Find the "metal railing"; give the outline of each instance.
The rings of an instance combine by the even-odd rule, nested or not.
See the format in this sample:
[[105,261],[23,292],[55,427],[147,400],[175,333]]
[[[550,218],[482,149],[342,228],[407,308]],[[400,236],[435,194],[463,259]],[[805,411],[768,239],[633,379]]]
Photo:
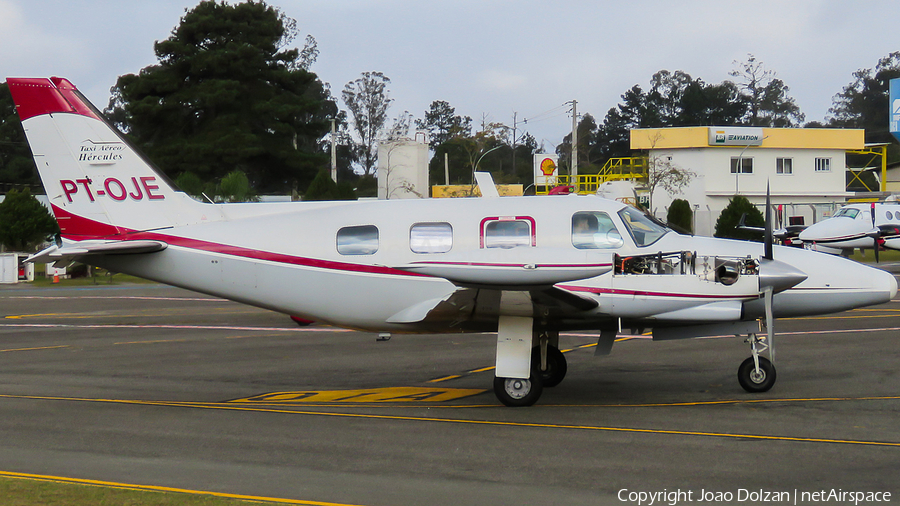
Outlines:
[[611,181],[625,181],[646,180],[649,162],[647,157],[629,157],[625,158],[610,158],[597,174],[580,174],[574,177],[567,175],[561,175],[553,177],[548,177],[546,186],[537,186],[536,195],[547,195],[554,187],[563,186],[572,186],[575,193],[584,194],[593,194],[605,183]]

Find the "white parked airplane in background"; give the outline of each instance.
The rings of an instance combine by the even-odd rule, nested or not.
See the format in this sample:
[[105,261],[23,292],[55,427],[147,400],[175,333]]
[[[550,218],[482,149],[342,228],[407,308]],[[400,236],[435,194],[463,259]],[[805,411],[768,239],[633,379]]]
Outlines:
[[[533,405],[545,387],[561,383],[568,367],[558,345],[560,331],[598,329],[598,353],[608,353],[619,330],[652,328],[654,340],[747,333],[752,353],[738,370],[740,384],[749,391],[767,391],[775,381],[774,365],[759,353],[768,349],[772,359],[773,319],[783,317],[830,313],[889,301],[898,291],[893,275],[849,260],[795,248],[772,246],[771,233],[764,244],[677,235],[632,207],[594,196],[558,196],[380,201],[228,204],[201,203],[178,191],[134,149],[66,79],[9,78],[8,83],[61,232],[58,243],[31,257],[30,261],[79,261],[319,322],[373,332],[402,333],[498,332],[494,392],[506,406]],[[767,331],[758,336],[758,318],[766,322]]]
[[835,254],[849,252],[856,248],[865,249],[874,249],[877,261],[880,248],[900,249],[900,202],[888,202],[876,203],[853,203],[844,206],[831,217],[808,227],[801,232],[798,238],[806,248]]

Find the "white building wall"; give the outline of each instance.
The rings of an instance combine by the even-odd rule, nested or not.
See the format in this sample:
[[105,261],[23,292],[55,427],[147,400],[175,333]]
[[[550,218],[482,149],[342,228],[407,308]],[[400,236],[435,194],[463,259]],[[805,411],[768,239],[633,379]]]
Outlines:
[[378,149],[378,163],[376,175],[378,182],[378,199],[425,198],[429,197],[428,162],[428,143],[415,140],[403,139],[402,140],[388,141],[380,143]]
[[[789,216],[801,217],[807,225],[831,215],[836,206],[850,195],[846,191],[846,156],[844,150],[814,149],[772,149],[753,147],[746,149],[736,148],[712,147],[656,150],[650,150],[649,156],[669,159],[677,167],[690,170],[697,174],[681,195],[669,195],[659,187],[653,195],[654,215],[664,219],[668,207],[675,198],[686,199],[695,208],[695,234],[713,236],[716,220],[736,191],[758,206],[764,205],[767,182],[770,186],[773,205],[782,205],[785,225]],[[739,156],[753,159],[753,174],[731,174],[731,158]],[[792,158],[792,174],[776,174],[776,162],[778,158]],[[831,158],[831,171],[816,172],[816,158]]]

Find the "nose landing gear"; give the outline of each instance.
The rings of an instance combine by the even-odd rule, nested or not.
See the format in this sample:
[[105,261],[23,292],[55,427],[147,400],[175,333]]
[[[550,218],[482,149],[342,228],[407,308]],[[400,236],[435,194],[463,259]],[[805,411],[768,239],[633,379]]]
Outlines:
[[774,364],[768,359],[759,355],[760,353],[769,349],[769,345],[766,341],[765,337],[760,338],[755,334],[751,334],[747,341],[751,344],[752,356],[743,361],[738,370],[738,380],[741,386],[748,392],[754,393],[765,392],[771,389],[776,380],[776,370]]

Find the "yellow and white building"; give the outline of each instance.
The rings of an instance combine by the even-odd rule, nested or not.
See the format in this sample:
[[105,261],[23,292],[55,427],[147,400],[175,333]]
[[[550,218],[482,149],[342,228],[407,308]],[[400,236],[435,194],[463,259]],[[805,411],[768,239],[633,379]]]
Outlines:
[[696,175],[682,195],[669,195],[659,187],[653,194],[654,213],[664,217],[667,206],[676,198],[686,199],[695,209],[695,234],[713,235],[716,220],[734,194],[741,194],[756,204],[764,204],[767,184],[771,187],[772,204],[782,205],[787,225],[788,218],[808,224],[820,219],[837,203],[843,203],[851,194],[846,191],[847,151],[865,149],[864,129],[816,129],[737,127],[705,127],[688,127],[636,129],[631,131],[631,149],[647,151],[651,168],[670,166],[689,170]]

